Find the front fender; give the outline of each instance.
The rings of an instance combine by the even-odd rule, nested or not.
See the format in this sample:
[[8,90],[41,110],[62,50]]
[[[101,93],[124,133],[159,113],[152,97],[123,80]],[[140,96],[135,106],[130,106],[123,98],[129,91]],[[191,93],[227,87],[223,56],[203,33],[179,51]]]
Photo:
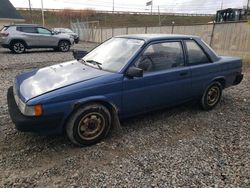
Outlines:
[[90,97],[85,98],[78,100],[76,100],[73,105],[72,111],[68,114],[66,120],[64,121],[68,121],[67,120],[74,111],[81,106],[86,105],[90,103],[100,103],[107,107],[110,111],[112,118],[112,127],[113,127],[118,130],[121,130],[121,128],[118,114],[119,110],[117,105],[115,104],[110,100],[107,97],[103,96],[92,96]]
[[111,106],[118,110],[116,105],[111,102],[107,97],[103,96],[99,95],[101,96],[94,96],[86,97],[82,99],[76,100],[73,105],[74,109],[78,107],[87,103],[96,102],[102,102],[110,104]]

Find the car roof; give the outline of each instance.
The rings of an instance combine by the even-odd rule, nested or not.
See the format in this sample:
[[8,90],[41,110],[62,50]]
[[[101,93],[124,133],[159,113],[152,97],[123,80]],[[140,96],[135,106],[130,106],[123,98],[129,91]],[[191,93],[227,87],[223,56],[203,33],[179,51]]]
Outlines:
[[52,28],[55,29],[71,29],[69,28],[65,28],[62,27],[58,28]]
[[147,42],[158,40],[176,39],[188,39],[199,38],[198,36],[188,35],[172,34],[134,34],[130,35],[124,35],[116,36],[116,38],[127,38],[143,40]]
[[37,24],[12,24],[8,25],[4,25],[8,27],[15,26],[19,26],[32,27],[36,27],[40,25]]

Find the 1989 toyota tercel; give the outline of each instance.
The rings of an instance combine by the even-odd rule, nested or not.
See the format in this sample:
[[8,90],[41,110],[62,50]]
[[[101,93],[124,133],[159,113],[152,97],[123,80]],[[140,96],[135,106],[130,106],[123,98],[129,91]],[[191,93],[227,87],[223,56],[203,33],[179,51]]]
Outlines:
[[89,145],[97,143],[106,136],[114,123],[118,123],[120,119],[178,104],[194,99],[199,99],[203,109],[209,110],[215,107],[220,100],[224,88],[241,83],[242,77],[242,59],[231,57],[220,57],[198,37],[181,35],[126,35],[111,38],[94,49],[81,59],[47,67],[31,71],[17,76],[13,86],[8,91],[8,105],[11,118],[18,130],[31,132],[50,133],[66,132],[70,140],[77,145]]

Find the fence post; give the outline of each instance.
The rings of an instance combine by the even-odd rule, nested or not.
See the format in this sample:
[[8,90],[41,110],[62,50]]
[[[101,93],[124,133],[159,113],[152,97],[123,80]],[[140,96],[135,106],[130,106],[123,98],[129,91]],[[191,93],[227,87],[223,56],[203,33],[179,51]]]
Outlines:
[[114,37],[114,28],[112,26],[112,37]]
[[209,43],[210,47],[212,47],[213,39],[215,27],[215,22],[213,22],[213,26],[210,39],[210,45]]
[[102,31],[102,26],[100,29],[101,32],[100,33],[101,37],[99,38],[101,38],[101,42],[103,42]]
[[175,33],[174,32],[174,26],[175,22],[173,20],[172,22],[172,27],[171,34]]
[[128,34],[128,27],[126,27],[126,34]]
[[145,26],[145,34],[147,34],[147,26]]
[[91,37],[92,37],[91,41],[94,42],[94,30],[93,25],[91,29],[92,33]]

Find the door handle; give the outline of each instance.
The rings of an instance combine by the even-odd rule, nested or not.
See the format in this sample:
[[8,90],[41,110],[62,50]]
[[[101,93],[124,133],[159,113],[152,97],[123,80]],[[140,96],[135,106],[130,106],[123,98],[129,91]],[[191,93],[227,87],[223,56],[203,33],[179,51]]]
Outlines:
[[181,71],[180,76],[184,76],[188,75],[188,72],[182,72]]

